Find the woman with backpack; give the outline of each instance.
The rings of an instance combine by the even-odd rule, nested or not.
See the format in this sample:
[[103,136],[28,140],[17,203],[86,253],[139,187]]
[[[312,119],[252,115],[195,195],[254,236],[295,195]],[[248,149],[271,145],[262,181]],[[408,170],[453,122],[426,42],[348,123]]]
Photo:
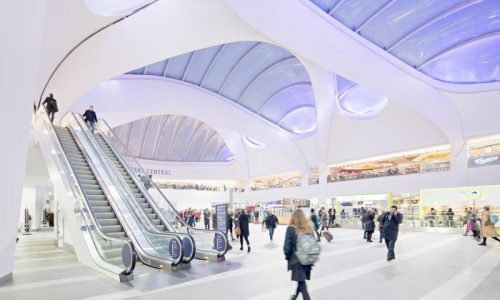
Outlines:
[[[291,299],[293,300],[297,298],[300,292],[304,300],[309,300],[310,298],[307,289],[306,280],[310,280],[312,264],[302,264],[297,255],[298,253],[302,259],[302,252],[310,252],[303,248],[307,243],[301,242],[311,238],[314,244],[313,228],[310,221],[306,219],[304,212],[300,209],[296,209],[292,214],[289,225],[286,232],[284,245],[283,248],[286,259],[288,263],[288,268],[292,273],[291,280],[299,282],[295,293]],[[313,245],[317,247],[317,257],[310,257],[315,261],[319,256],[319,247],[317,243]]]

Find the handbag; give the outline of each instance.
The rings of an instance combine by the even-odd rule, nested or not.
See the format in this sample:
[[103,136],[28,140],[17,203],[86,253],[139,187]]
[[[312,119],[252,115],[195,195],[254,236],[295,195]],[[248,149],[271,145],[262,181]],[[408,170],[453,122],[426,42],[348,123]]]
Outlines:
[[236,227],[235,231],[236,235],[239,235],[237,236],[241,235],[241,231],[240,227]]

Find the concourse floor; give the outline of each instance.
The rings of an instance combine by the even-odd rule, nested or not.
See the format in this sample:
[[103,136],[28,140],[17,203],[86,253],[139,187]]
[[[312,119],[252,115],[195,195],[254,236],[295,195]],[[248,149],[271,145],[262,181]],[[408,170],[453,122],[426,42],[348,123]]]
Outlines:
[[[270,299],[289,299],[295,288],[295,283],[291,282],[282,251],[285,226],[276,228],[274,242],[269,241],[268,231],[263,233],[259,225],[251,225],[251,254],[239,250],[239,243],[232,242],[233,250],[228,253],[226,262],[220,263],[193,261],[191,269],[173,272],[164,272],[141,265],[136,268],[134,281],[127,283],[118,283],[77,262],[73,255],[55,248],[51,233],[35,233],[30,236],[21,236],[17,248],[12,282],[0,285],[0,299],[183,299]],[[396,261],[387,262],[385,244],[369,243],[362,239],[362,231],[351,229],[333,229],[335,240],[331,243],[322,240],[322,252],[320,260],[313,268],[311,281],[307,283],[312,299],[351,299],[380,298],[388,294],[393,299],[500,299],[500,243],[489,239],[487,247],[481,247],[470,237],[453,234],[402,232],[396,246]]]

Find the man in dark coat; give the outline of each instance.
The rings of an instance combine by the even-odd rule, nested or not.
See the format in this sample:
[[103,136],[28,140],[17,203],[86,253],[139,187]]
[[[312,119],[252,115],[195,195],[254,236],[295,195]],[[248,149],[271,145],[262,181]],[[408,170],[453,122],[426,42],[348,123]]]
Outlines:
[[91,129],[92,134],[94,134],[97,121],[97,117],[92,105],[91,105],[88,110],[87,109],[83,115],[85,121],[89,129],[90,131]]
[[266,225],[269,230],[270,241],[273,241],[273,237],[275,228],[276,228],[278,223],[279,223],[278,218],[270,211],[267,216],[265,221]]
[[387,211],[384,216],[381,221],[382,221],[381,226],[383,231],[384,237],[388,251],[387,260],[390,261],[395,259],[395,254],[394,250],[398,235],[399,229],[399,224],[401,224],[403,219],[403,215],[397,211],[397,206],[393,205],[388,213]]
[[53,122],[55,115],[56,112],[58,112],[58,108],[56,99],[54,98],[52,93],[50,93],[48,98],[47,96],[42,105],[45,107],[51,121],[52,122]]

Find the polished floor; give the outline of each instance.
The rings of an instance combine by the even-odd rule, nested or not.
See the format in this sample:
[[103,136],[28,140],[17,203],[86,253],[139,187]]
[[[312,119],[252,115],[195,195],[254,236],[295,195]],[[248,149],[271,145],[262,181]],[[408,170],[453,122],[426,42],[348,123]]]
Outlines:
[[[219,263],[194,261],[191,269],[172,272],[163,272],[143,266],[137,267],[134,280],[129,283],[118,283],[77,262],[74,256],[55,247],[51,233],[35,233],[30,236],[21,236],[16,253],[13,281],[0,286],[0,299],[205,299],[289,299],[295,286],[287,272],[282,250],[285,227],[281,226],[276,230],[274,242],[270,242],[267,232],[263,232],[255,224],[251,229],[251,254],[239,250],[239,245],[233,242],[234,250],[230,251],[225,262]],[[313,269],[312,279],[308,284],[312,299],[347,299],[378,298],[388,294],[393,299],[500,299],[500,242],[490,241],[488,247],[480,247],[472,238],[454,234],[402,232],[396,247],[396,260],[390,263],[385,260],[386,251],[384,245],[377,243],[370,244],[363,241],[361,230],[347,229],[334,229],[335,240],[331,243],[322,242],[322,253],[320,261]]]

